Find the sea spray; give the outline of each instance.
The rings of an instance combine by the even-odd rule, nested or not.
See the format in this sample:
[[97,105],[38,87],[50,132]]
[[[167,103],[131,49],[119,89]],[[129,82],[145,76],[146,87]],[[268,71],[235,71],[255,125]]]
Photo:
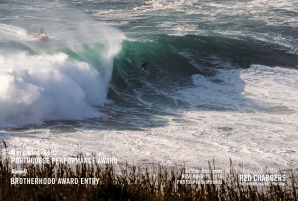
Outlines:
[[[81,119],[91,117],[99,117],[100,114],[93,106],[103,105],[106,101],[107,87],[107,81],[109,78],[104,77],[93,67],[86,62],[70,60],[68,56],[64,53],[37,55],[29,55],[25,53],[21,53],[10,56],[0,57],[0,62],[1,66],[0,73],[1,84],[0,91],[0,126],[11,126],[29,124],[40,124],[45,120],[68,119]],[[112,68],[110,60],[110,66],[106,68]]]

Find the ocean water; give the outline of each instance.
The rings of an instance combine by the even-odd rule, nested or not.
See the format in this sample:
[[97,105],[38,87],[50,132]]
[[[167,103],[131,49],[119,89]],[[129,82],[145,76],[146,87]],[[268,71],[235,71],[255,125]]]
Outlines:
[[[221,1],[197,0],[128,0],[98,1],[94,0],[58,1],[37,1],[1,0],[0,5],[0,141],[4,140],[10,149],[55,150],[62,156],[72,155],[80,151],[87,154],[94,153],[100,156],[110,156],[117,157],[119,162],[145,164],[158,163],[169,166],[183,164],[190,167],[203,166],[214,159],[217,166],[228,167],[230,158],[235,163],[242,163],[253,167],[298,168],[298,2],[294,0],[225,0]],[[42,25],[49,40],[38,40],[33,37]],[[138,68],[143,62],[148,62],[148,74],[141,73]]]

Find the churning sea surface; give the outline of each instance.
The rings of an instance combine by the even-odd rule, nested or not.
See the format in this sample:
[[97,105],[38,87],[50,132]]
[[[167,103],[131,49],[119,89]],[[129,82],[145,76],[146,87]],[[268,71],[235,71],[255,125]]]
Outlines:
[[[119,162],[146,164],[157,163],[168,166],[183,164],[189,167],[204,166],[214,159],[216,166],[228,166],[230,161],[254,167],[298,168],[298,2],[294,0],[224,0],[220,1],[200,0],[75,0],[38,1],[0,0],[0,140],[5,142],[9,149],[42,150],[53,150],[64,156],[82,152],[87,154],[94,153],[98,156],[116,156]],[[33,37],[39,30],[42,25],[49,40],[40,40]],[[142,73],[138,68],[143,62],[148,62],[148,73]]]

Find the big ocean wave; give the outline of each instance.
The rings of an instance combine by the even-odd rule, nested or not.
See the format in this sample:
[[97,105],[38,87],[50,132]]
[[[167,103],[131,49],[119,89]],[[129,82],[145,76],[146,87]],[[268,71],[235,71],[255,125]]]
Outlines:
[[67,37],[63,37],[58,35],[51,41],[37,41],[32,38],[32,34],[21,28],[15,26],[4,24],[0,24],[0,33],[2,38],[6,38],[1,42],[6,49],[0,49],[1,53],[0,60],[0,77],[1,81],[0,92],[0,126],[16,126],[28,124],[39,124],[46,120],[69,119],[81,119],[91,117],[98,117],[102,114],[94,107],[102,105],[107,102],[106,97],[112,73],[114,56],[120,52],[121,48],[121,43],[124,37],[122,33],[117,30],[107,26],[99,25],[96,28],[97,32],[89,33],[84,32],[82,24],[77,28],[83,30],[74,34],[68,33]]

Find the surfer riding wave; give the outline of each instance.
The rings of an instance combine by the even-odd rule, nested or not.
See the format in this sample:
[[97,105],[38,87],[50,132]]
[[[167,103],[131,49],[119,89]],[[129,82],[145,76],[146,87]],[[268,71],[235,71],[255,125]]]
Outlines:
[[142,68],[144,72],[147,68],[148,62],[144,62],[146,63],[141,64],[139,69],[142,70]]

